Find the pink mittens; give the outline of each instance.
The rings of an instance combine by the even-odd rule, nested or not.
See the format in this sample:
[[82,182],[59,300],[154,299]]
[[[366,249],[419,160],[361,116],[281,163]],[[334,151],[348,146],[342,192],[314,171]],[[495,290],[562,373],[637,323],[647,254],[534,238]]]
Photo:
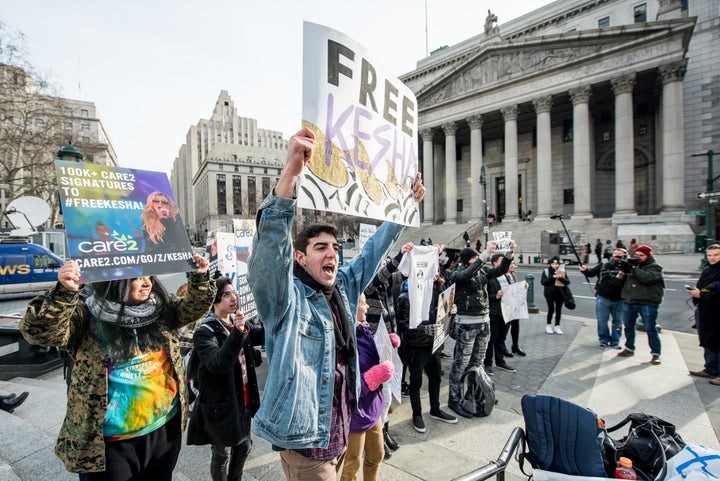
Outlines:
[[401,342],[400,337],[395,333],[390,333],[389,336],[393,347],[396,348],[400,346]]
[[385,361],[368,369],[364,374],[365,381],[369,389],[373,391],[377,389],[382,384],[390,379],[394,372],[394,364],[390,361]]

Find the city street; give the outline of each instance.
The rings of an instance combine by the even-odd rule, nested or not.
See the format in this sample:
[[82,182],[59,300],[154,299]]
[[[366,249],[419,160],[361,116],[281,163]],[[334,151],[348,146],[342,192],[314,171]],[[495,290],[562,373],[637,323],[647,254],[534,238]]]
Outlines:
[[[695,329],[691,327],[694,323],[692,306],[684,288],[685,284],[695,284],[698,278],[686,275],[669,274],[665,276],[665,296],[659,310],[658,323],[665,329],[686,333],[695,333]],[[568,276],[571,281],[570,285],[576,302],[577,308],[570,314],[583,317],[595,318],[595,307],[594,288],[597,278],[589,278],[589,284],[584,277],[575,267],[568,268]],[[527,275],[534,275],[535,295],[534,302],[541,312],[546,312],[547,305],[543,295],[543,287],[540,283],[543,269],[520,266],[515,270],[519,278],[523,278]]]

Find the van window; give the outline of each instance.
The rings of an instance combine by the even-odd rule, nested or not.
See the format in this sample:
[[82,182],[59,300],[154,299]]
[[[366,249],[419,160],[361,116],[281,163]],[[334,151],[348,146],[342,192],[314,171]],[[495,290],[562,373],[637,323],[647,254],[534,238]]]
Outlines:
[[33,256],[34,258],[34,265],[35,269],[58,269],[60,266],[59,262],[53,258],[45,254],[38,254]]

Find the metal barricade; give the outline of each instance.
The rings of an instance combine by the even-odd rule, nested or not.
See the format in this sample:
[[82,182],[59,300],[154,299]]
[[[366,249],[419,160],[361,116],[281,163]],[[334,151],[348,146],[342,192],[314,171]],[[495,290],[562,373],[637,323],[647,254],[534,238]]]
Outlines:
[[522,428],[516,427],[512,432],[496,461],[491,462],[475,470],[452,480],[453,481],[483,481],[494,477],[499,481],[504,481],[505,477],[505,470],[509,462],[513,457],[518,448],[519,443],[524,439],[525,434]]

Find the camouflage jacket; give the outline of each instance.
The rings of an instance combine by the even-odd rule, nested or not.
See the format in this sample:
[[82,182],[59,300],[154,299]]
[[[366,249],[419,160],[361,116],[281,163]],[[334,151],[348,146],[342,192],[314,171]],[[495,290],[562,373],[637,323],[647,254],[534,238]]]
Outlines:
[[[31,344],[57,347],[67,350],[75,362],[67,395],[67,406],[66,415],[56,444],[55,453],[64,463],[68,471],[78,473],[105,471],[105,447],[103,435],[103,424],[107,407],[108,394],[107,373],[107,356],[98,338],[80,291],[74,293],[58,283],[55,287],[33,299],[20,325],[21,334]],[[184,372],[177,332],[178,328],[205,316],[212,304],[216,291],[207,274],[192,274],[189,279],[189,291],[185,299],[170,295],[171,308],[176,314],[173,319],[158,319],[158,324],[167,341],[167,348],[179,381],[184,379]],[[186,424],[187,406],[187,387],[185,382],[178,382],[182,411],[182,427]]]

